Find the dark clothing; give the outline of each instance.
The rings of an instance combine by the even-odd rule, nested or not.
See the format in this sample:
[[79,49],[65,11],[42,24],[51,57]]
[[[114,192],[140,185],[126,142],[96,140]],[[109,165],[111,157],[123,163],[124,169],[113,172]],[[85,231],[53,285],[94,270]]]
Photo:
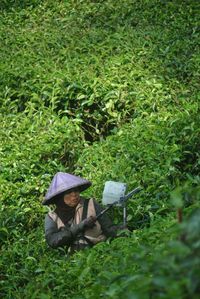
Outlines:
[[64,203],[63,198],[60,198],[57,200],[55,212],[65,225],[66,224],[70,221],[70,220],[74,218],[76,209],[75,207],[70,207]]
[[[45,234],[46,240],[49,246],[53,248],[64,247],[68,247],[66,248],[72,247],[78,239],[84,237],[83,234],[82,225],[81,227],[81,222],[77,224],[72,224],[73,220],[73,218],[69,219],[67,223],[65,221],[63,227],[59,228],[58,227],[57,223],[47,214],[45,218]],[[103,214],[98,220],[99,223],[103,234],[105,237],[115,237],[117,232],[116,228],[113,224],[109,217],[105,214]],[[99,214],[102,210],[101,206],[95,201],[93,200],[95,210],[96,214],[95,216]],[[88,239],[87,245],[89,246],[93,245]],[[81,200],[83,201],[83,205],[86,200],[82,198]],[[85,244],[80,244],[83,245]]]

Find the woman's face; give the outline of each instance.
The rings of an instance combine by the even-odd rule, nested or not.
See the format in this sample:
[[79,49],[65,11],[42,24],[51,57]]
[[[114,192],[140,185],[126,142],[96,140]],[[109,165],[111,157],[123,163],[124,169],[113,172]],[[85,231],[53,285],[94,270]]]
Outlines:
[[78,190],[74,189],[75,190],[71,190],[71,192],[64,195],[64,203],[71,207],[76,207],[80,200],[80,194]]

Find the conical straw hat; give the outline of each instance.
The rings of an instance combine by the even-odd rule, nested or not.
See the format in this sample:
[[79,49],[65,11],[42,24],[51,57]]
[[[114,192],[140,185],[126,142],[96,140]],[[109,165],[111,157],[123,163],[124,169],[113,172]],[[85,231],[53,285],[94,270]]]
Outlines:
[[42,204],[45,205],[47,205],[53,203],[56,196],[62,193],[74,188],[78,188],[80,192],[84,191],[86,189],[91,186],[91,182],[87,180],[74,175],[68,173],[58,172],[53,178],[52,182],[51,183],[45,196],[45,199]]

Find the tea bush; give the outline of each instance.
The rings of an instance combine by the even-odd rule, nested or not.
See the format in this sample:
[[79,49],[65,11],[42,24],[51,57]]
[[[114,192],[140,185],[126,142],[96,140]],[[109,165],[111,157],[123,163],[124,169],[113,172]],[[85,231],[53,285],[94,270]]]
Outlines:
[[99,144],[98,142],[87,148],[83,152],[77,163],[77,173],[82,173],[94,182],[93,189],[94,197],[97,193],[100,196],[103,190],[102,181],[109,180],[127,182],[130,190],[140,185],[145,191],[137,196],[135,201],[130,201],[128,206],[130,215],[134,223],[141,220],[146,212],[151,216],[156,212],[163,213],[168,211],[169,203],[169,195],[170,191],[182,182],[188,180],[192,186],[199,185],[199,156],[198,151],[199,145],[199,127],[200,119],[197,105],[191,105],[190,110],[186,110],[182,112],[159,114],[152,114],[148,117],[138,118],[127,125],[122,127],[115,135],[110,136]]
[[1,224],[5,233],[6,231],[9,235],[17,233],[16,229],[29,231],[34,227],[41,223],[44,210],[40,207],[43,196],[55,172],[65,170],[72,172],[75,161],[79,155],[84,144],[83,137],[83,133],[78,125],[70,121],[66,121],[66,117],[60,118],[50,111],[46,110],[36,111],[29,108],[28,112],[19,113],[16,115],[12,113],[1,116],[1,184],[1,200],[0,204],[1,208]]
[[[8,247],[4,255],[4,261],[8,262],[10,266],[6,270],[5,263],[2,268],[1,285],[3,288],[3,294],[9,298],[15,294],[16,298],[26,298],[27,295],[33,298],[50,298],[57,296],[64,298],[94,298],[96,297],[121,298],[122,294],[126,298],[132,297],[139,298],[147,298],[150,296],[158,298],[170,298],[175,295],[178,298],[198,298],[199,284],[199,227],[198,223],[199,215],[199,208],[184,222],[183,227],[177,227],[173,215],[167,218],[159,217],[153,221],[151,227],[141,230],[136,230],[133,234],[126,238],[120,237],[114,240],[99,244],[91,250],[80,252],[70,258],[67,257],[64,252],[57,250],[54,251],[47,249],[43,239],[43,232],[39,229],[28,235],[22,235],[20,241],[15,244],[14,248]],[[184,243],[179,239],[179,235],[184,233],[186,237]],[[38,243],[34,244],[36,237],[40,244],[38,249]]]
[[[126,5],[121,1],[114,2],[88,1],[75,3],[71,1],[55,3],[54,1],[25,1],[20,5],[4,1],[0,22],[0,29],[2,57],[0,65],[1,71],[1,106],[5,107],[5,99],[17,103],[18,111],[23,111],[30,100],[38,107],[43,103],[48,106],[53,104],[54,109],[79,120],[88,140],[98,139],[102,136],[108,135],[113,129],[145,112],[159,111],[171,105],[181,107],[182,103],[190,98],[196,88],[199,76],[198,68],[199,64],[198,45],[199,34],[198,27],[198,1],[177,2],[152,0],[153,1],[126,1]],[[6,4],[11,9],[5,9]]]
[[[199,122],[199,14],[200,2],[195,0],[185,1],[112,1],[68,1],[36,0],[12,1],[2,0],[0,6],[0,35],[1,49],[0,72],[0,161],[0,197],[0,297],[8,299],[13,298],[49,299],[54,297],[65,298],[167,298],[198,298],[200,287],[199,274],[199,164]],[[114,240],[108,240],[92,248],[69,257],[64,249],[52,250],[45,244],[43,228],[44,215],[49,210],[40,205],[53,175],[58,171],[72,172],[92,180],[93,186],[86,192],[86,196],[95,196],[100,202],[105,180],[123,181],[128,184],[129,190],[141,184],[143,190],[128,203],[128,225],[131,230],[126,237],[120,236]],[[116,208],[113,215],[115,223],[121,222],[122,212]],[[177,224],[177,210],[183,213],[183,223]]]

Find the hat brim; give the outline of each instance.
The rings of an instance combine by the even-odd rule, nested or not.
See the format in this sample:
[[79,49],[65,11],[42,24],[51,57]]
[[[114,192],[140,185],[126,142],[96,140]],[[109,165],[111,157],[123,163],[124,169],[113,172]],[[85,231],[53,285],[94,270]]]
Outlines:
[[45,198],[43,202],[42,201],[42,205],[44,205],[55,204],[58,199],[59,198],[67,192],[68,193],[70,193],[71,190],[75,188],[80,192],[82,192],[89,188],[92,185],[91,182],[88,181],[87,183],[81,185],[77,185],[77,184],[73,186],[72,186],[68,189],[64,188],[63,190],[58,190],[60,191],[54,194],[52,194],[52,196],[48,198]]

